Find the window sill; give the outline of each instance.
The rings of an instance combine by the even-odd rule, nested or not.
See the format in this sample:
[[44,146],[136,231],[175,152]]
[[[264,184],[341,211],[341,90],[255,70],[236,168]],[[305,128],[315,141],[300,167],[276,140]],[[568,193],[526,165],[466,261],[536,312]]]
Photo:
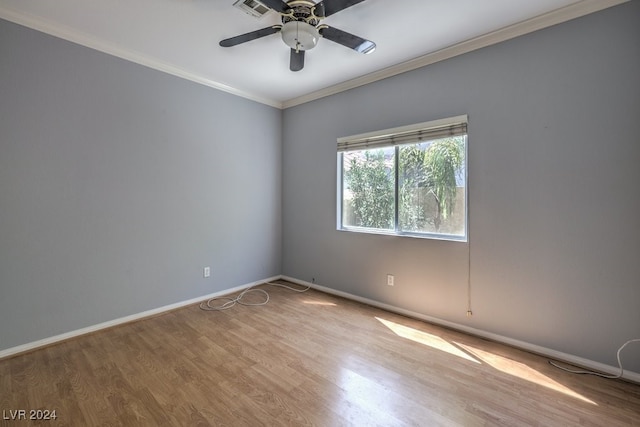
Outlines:
[[419,233],[403,232],[399,232],[392,230],[387,230],[375,229],[360,227],[344,227],[340,228],[337,228],[338,231],[377,235],[397,237],[403,237],[432,240],[438,240],[458,242],[468,242],[467,236],[463,236],[446,234]]

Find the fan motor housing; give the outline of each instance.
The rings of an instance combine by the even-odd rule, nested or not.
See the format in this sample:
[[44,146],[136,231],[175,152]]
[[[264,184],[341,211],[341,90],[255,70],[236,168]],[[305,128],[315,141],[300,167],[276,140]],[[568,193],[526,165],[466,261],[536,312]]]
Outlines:
[[290,8],[288,12],[282,15],[282,20],[283,24],[292,21],[302,21],[314,26],[319,24],[321,17],[315,16],[314,11],[315,3],[305,0],[295,0],[287,3]]

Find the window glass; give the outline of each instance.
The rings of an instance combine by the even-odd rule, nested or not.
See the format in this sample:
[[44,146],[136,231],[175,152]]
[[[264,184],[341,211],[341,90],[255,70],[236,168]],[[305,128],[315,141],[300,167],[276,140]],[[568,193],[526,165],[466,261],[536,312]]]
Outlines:
[[465,136],[459,136],[416,144],[399,146],[399,227],[400,231],[465,236],[465,201],[466,197],[465,150]]
[[395,147],[386,147],[386,148],[371,150],[351,151],[343,153],[342,225],[349,227],[357,227],[386,230],[393,230],[395,226]]

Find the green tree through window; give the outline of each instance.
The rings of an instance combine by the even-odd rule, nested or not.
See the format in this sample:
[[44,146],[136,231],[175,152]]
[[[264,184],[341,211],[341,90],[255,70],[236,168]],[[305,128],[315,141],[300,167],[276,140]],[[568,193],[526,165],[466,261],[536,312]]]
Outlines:
[[392,150],[386,149],[370,150],[354,153],[345,158],[346,165],[344,174],[346,190],[351,194],[349,202],[350,212],[353,218],[350,222],[354,225],[360,227],[384,229],[394,229],[394,176],[393,171],[394,155]]

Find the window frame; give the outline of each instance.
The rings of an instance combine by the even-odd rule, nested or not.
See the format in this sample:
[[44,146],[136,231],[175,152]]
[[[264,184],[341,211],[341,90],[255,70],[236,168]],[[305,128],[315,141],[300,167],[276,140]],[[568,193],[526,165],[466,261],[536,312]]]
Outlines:
[[[337,192],[336,203],[336,229],[340,231],[392,236],[463,242],[468,242],[469,230],[469,194],[468,137],[468,115],[461,115],[453,117],[410,125],[338,138],[336,185]],[[366,146],[350,150],[339,148],[352,141],[361,141],[381,138],[393,140],[395,135],[413,133],[452,125],[464,125],[466,131],[461,135],[465,135],[464,152],[464,231],[463,235],[428,232],[404,231],[400,229],[399,212],[399,151],[401,146],[417,144],[423,141],[392,143],[383,146],[394,148],[394,228],[389,230],[365,227],[344,225],[343,220],[344,205],[343,190],[344,182],[343,153],[347,151],[360,151],[367,150]],[[447,136],[440,137],[426,140],[437,140]],[[382,146],[375,146],[369,149],[382,148]]]

